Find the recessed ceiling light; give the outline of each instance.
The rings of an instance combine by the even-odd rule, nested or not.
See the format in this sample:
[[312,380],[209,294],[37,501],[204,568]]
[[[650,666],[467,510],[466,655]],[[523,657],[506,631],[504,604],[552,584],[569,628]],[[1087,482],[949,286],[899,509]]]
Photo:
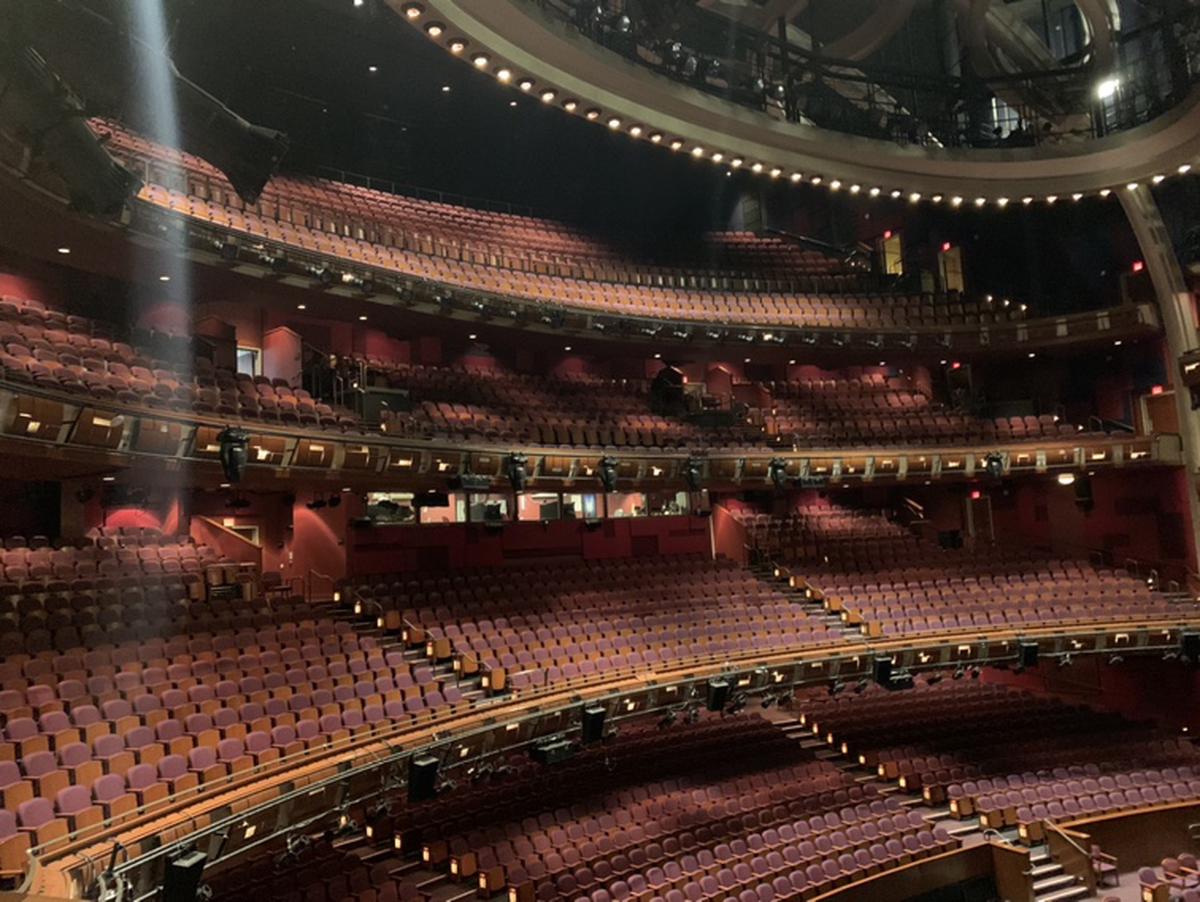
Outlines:
[[683,146],[683,142],[677,139],[670,142],[670,147],[673,151],[677,151]]
[[1126,185],[1127,190],[1131,191],[1136,191],[1139,186],[1137,182],[1131,182]]
[[763,170],[763,164],[760,162],[756,162],[750,167],[754,173],[761,173]]
[[461,54],[465,49],[467,45],[466,41],[462,39],[456,39],[450,42],[449,47],[450,51],[454,54]]
[[368,72],[373,74],[378,72],[378,67],[375,65],[368,65]]
[[475,333],[471,333],[468,335],[468,339],[473,341],[477,339],[477,335]]
[[446,84],[441,86],[441,91],[444,93],[449,93],[452,89],[450,85]]
[[168,275],[159,275],[159,281],[164,283],[171,281],[171,277]]
[[115,476],[110,475],[102,477],[102,481],[111,483],[115,481]]
[[307,305],[302,303],[301,304],[297,304],[297,305],[296,309],[302,311],[306,310],[307,309]]
[[619,128],[621,124],[621,120],[616,117],[612,117],[608,120],[607,124],[609,128],[615,130]]
[[1179,166],[1177,170],[1179,174],[1186,174],[1191,171],[1192,167],[1190,164],[1184,164]]
[[225,482],[223,482],[219,484],[219,488],[226,489],[231,487],[231,483]]
[[361,315],[357,318],[361,321],[365,321],[368,319],[367,315],[363,314],[365,315]]
[[570,112],[574,112],[577,107],[577,101],[573,99],[568,99],[563,103],[563,107],[566,111]]
[[57,248],[57,253],[64,255],[67,255],[71,253],[71,249],[65,246]]
[[489,58],[486,54],[480,53],[475,55],[472,59],[473,64],[478,68],[483,68],[488,64]]
[[562,349],[567,352],[568,352],[572,351],[572,347],[571,345],[567,345]]
[[656,353],[653,355],[655,359],[661,359],[661,353]]
[[549,102],[553,101],[556,96],[556,91],[551,89],[547,89],[542,92],[540,96],[543,102],[549,103]]
[[881,193],[881,188],[874,186],[869,189],[869,197],[878,197]]
[[703,147],[698,145],[692,149],[691,154],[695,157],[699,157],[703,155],[704,151]]
[[1165,176],[1161,174],[1157,174],[1152,177],[1152,181],[1154,184],[1158,184],[1162,182],[1165,178]]
[[649,140],[653,143],[658,144],[663,140],[663,135],[658,132],[654,132],[649,136]]
[[1100,190],[1099,195],[1104,198],[1108,197],[1111,193],[1111,189],[1105,188]]
[[403,7],[404,14],[410,19],[415,19],[420,17],[424,11],[422,6],[418,3],[408,3]]
[[595,108],[591,108],[586,111],[585,116],[588,120],[593,121],[599,118],[600,114],[600,110]]
[[510,100],[509,102],[509,106],[512,107],[516,107],[518,102],[514,100]]
[[511,80],[512,76],[511,70],[507,68],[502,68],[496,71],[496,78],[503,83],[507,83]]
[[444,31],[444,27],[441,23],[435,22],[431,22],[426,27],[426,31],[429,36],[433,38],[439,37]]
[[630,127],[629,131],[630,135],[636,138],[641,135],[643,130],[642,126],[638,125],[635,125]]

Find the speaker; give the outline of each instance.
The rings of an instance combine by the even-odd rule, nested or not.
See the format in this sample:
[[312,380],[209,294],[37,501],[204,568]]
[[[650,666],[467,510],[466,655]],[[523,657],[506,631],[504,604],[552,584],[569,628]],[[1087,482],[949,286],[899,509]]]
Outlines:
[[545,765],[551,765],[559,763],[568,759],[574,755],[576,748],[566,739],[555,739],[535,745],[531,753],[533,760]]
[[1200,662],[1200,632],[1190,631],[1186,631],[1181,634],[1181,650],[1183,657],[1193,662]]
[[598,742],[603,739],[606,709],[599,705],[592,705],[584,708],[582,714],[582,741],[586,744]]
[[892,660],[890,656],[882,655],[874,657],[873,664],[873,678],[875,682],[885,687],[892,677],[893,669]]
[[728,701],[729,697],[730,686],[728,681],[724,679],[711,679],[707,685],[707,709],[710,711],[723,711]]
[[164,876],[162,891],[162,902],[195,902],[207,857],[204,853],[192,849],[172,859],[168,864]]
[[426,801],[434,798],[436,794],[436,786],[439,764],[439,759],[432,756],[410,757],[408,787],[408,797],[410,802]]
[[901,669],[891,670],[886,681],[882,684],[884,688],[890,691],[899,691],[913,688],[915,684],[913,674],[906,668],[899,668]]
[[1076,506],[1083,512],[1088,513],[1094,508],[1094,498],[1091,480],[1087,475],[1080,475],[1076,480],[1074,485],[1075,501]]
[[1027,640],[1023,640],[1019,642],[1019,662],[1021,667],[1028,668],[1032,668],[1037,667],[1039,647],[1037,641]]

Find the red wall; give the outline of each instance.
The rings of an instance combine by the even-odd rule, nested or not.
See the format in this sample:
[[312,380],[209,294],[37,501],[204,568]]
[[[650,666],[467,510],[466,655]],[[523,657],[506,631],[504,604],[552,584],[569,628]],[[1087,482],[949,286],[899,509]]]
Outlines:
[[350,530],[346,544],[349,574],[408,572],[494,566],[555,558],[588,560],[685,554],[711,554],[709,518],[684,516],[604,520],[591,529],[583,521],[531,522],[507,523],[500,529],[479,524],[453,524],[421,527],[403,526],[381,526]]
[[997,541],[1037,545],[1068,551],[1106,550],[1119,561],[1125,557],[1163,566],[1164,576],[1183,567],[1196,571],[1195,553],[1188,539],[1187,475],[1183,469],[1157,469],[1132,472],[1098,472],[1091,479],[1095,508],[1087,514],[1075,504],[1075,488],[1060,486],[1050,477],[1013,486],[1007,494],[990,490]]

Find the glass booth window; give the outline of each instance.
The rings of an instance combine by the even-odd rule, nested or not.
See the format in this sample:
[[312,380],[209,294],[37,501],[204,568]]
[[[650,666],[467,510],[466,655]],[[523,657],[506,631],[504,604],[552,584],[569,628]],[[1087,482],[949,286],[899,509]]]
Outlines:
[[413,492],[368,492],[366,513],[374,522],[382,524],[414,524],[418,521]]

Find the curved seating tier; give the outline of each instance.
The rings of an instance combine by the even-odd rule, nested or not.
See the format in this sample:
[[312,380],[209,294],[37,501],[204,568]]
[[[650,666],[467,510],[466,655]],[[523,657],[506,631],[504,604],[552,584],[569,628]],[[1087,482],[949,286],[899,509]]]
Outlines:
[[797,705],[807,726],[846,754],[935,803],[949,802],[951,813],[959,817],[977,816],[983,826],[998,829],[1017,827],[1024,840],[1041,841],[1044,822],[1200,798],[1200,751],[1191,743],[1106,712],[1032,693],[968,681],[946,681],[897,694],[873,687],[858,696],[803,693]]
[[[741,234],[716,236],[697,256],[716,254],[727,263],[754,269],[752,276],[703,267],[671,270],[671,275],[630,262],[605,243],[586,239],[560,225],[397,196],[346,184],[287,176],[275,176],[257,204],[246,206],[216,170],[197,158],[158,146],[110,122],[92,124],[110,148],[148,178],[140,197],[151,203],[243,234],[450,285],[601,312],[689,321],[777,326],[893,329],[1008,322],[1025,316],[1021,307],[917,294],[838,294],[861,284],[856,274],[839,272],[837,264],[769,238]],[[760,287],[783,272],[789,283],[804,283],[800,291]]]
[[1023,550],[984,546],[973,550],[945,549],[889,521],[882,512],[848,510],[831,505],[799,509],[782,518],[743,514],[750,538],[765,555],[790,568],[826,606],[867,635],[911,634],[985,625],[1067,623],[1130,613],[1149,618],[1174,616],[1180,605],[1124,571],[1099,568],[1086,561],[1060,559]]
[[170,339],[172,360],[159,359],[153,350],[113,339],[113,327],[92,318],[60,313],[30,299],[5,296],[0,299],[0,372],[6,380],[29,382],[102,401],[164,409],[197,412],[275,424],[350,431],[361,428],[357,417],[314,399],[302,388],[290,386],[285,380],[250,376],[215,367],[209,359],[193,356],[185,340]]

